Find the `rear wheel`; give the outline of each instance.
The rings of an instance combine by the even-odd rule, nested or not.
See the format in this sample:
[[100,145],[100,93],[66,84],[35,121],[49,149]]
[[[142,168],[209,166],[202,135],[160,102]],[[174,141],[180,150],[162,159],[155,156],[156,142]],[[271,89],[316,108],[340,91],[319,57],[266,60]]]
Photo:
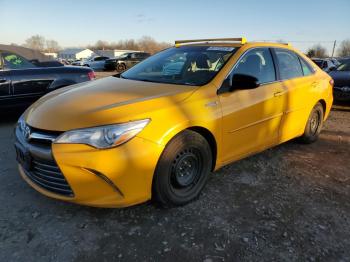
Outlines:
[[172,139],[166,147],[158,162],[153,182],[153,198],[162,205],[167,207],[183,205],[197,198],[205,185],[211,170],[212,156],[211,148],[205,138],[193,131],[186,130]]
[[126,70],[126,65],[124,64],[117,64],[116,69],[117,72],[120,73]]
[[323,125],[324,113],[323,106],[319,103],[317,103],[311,112],[308,120],[306,125],[304,133],[301,138],[300,138],[302,142],[307,144],[315,142],[318,138],[321,131]]

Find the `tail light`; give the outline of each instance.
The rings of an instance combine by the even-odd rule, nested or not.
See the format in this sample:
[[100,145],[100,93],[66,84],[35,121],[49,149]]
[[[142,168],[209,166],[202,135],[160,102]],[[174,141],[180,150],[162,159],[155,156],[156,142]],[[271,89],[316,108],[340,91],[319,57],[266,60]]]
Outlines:
[[93,72],[95,71],[90,71],[88,74],[89,81],[90,80],[94,80],[96,77],[95,73]]
[[334,80],[332,79],[331,78],[329,82],[332,87],[334,86]]

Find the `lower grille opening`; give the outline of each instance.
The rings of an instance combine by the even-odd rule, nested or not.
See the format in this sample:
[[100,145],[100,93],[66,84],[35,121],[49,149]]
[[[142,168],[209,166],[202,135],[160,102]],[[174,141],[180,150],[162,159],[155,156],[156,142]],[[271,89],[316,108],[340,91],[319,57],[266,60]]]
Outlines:
[[57,165],[54,161],[46,161],[39,159],[33,159],[32,164],[30,170],[25,170],[26,174],[31,181],[37,185],[48,191],[65,196],[69,197],[73,197],[74,193]]

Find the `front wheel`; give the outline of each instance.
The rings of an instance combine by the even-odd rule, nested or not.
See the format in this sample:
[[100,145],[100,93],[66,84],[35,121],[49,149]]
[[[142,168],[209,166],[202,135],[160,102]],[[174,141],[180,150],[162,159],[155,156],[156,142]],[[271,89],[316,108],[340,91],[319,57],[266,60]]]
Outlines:
[[311,112],[305,128],[304,134],[300,138],[303,143],[309,144],[315,142],[318,138],[321,131],[323,125],[324,113],[323,106],[319,103],[317,103]]
[[186,130],[173,138],[166,147],[159,160],[157,165],[153,182],[153,198],[162,205],[166,207],[177,206],[183,205],[197,198],[205,185],[211,170],[212,160],[212,154],[210,146],[204,137],[193,131]]

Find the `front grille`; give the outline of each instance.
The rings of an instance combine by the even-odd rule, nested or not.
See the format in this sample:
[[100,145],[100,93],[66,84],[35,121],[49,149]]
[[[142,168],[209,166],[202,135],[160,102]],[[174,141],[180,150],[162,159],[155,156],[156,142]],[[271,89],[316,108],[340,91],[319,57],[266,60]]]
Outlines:
[[22,129],[17,126],[15,131],[16,137],[15,148],[16,146],[17,159],[20,163],[29,179],[38,186],[50,192],[68,197],[73,197],[74,193],[54,159],[52,155],[52,141],[61,133],[59,132],[47,131],[30,127],[31,132],[28,139],[26,139]]
[[55,162],[51,161],[46,161],[35,158],[33,158],[32,163],[31,169],[26,171],[27,176],[36,184],[41,187],[48,191],[58,194],[71,197],[74,196],[73,192],[71,188]]

